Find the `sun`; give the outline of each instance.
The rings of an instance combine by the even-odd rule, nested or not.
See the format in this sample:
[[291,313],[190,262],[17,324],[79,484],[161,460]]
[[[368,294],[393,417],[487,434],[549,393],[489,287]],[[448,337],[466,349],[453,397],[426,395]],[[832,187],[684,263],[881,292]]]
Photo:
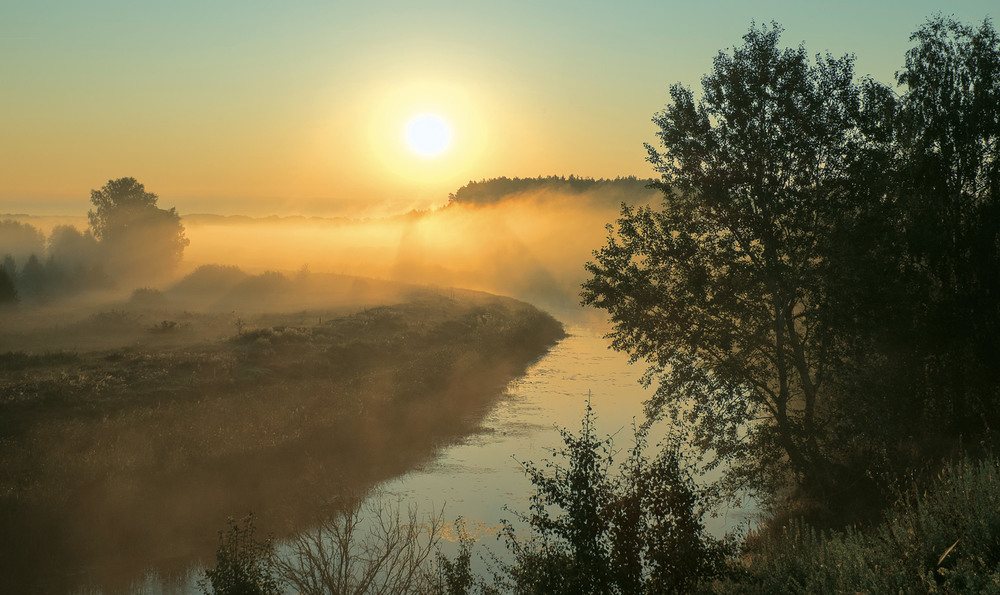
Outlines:
[[429,158],[439,157],[448,151],[452,143],[452,131],[448,121],[439,115],[431,113],[421,113],[409,119],[404,128],[404,139],[408,147],[420,157]]

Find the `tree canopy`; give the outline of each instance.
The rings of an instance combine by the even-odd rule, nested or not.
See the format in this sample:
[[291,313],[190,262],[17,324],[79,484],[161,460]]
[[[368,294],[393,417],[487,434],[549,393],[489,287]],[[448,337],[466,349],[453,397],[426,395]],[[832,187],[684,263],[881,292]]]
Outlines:
[[171,272],[179,261],[189,241],[184,234],[184,228],[174,208],[164,210],[157,207],[157,195],[146,191],[143,185],[134,178],[126,177],[108,181],[100,190],[91,190],[91,201],[95,209],[88,212],[91,232],[104,249],[104,257],[113,270],[135,277],[153,278]]
[[[583,302],[609,311],[613,346],[649,363],[644,380],[658,385],[647,411],[650,420],[668,417],[688,430],[688,438],[717,464],[725,462],[730,486],[774,492],[787,480],[822,500],[843,487],[845,475],[866,474],[875,462],[895,457],[931,415],[945,413],[951,435],[986,431],[987,397],[996,396],[984,369],[996,369],[998,311],[1000,223],[994,199],[997,184],[998,40],[989,20],[976,30],[937,16],[912,36],[915,44],[898,76],[903,95],[871,79],[855,80],[853,56],[808,56],[804,48],[781,48],[781,26],[751,26],[741,45],[717,54],[699,94],[679,84],[670,87],[671,104],[654,118],[661,147],[646,146],[663,195],[662,209],[624,207],[606,242],[586,267],[592,276],[583,286]],[[966,378],[958,381],[941,371],[959,359]],[[967,332],[973,345],[954,353]],[[873,424],[894,422],[888,433]],[[961,395],[962,414],[951,402]]]

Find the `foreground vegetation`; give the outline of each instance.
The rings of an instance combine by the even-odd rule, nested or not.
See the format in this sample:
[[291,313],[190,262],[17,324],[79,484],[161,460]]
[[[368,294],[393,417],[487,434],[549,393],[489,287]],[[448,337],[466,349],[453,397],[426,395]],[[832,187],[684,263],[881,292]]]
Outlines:
[[[529,511],[515,512],[529,529],[526,535],[507,522],[499,536],[512,554],[508,562],[490,555],[465,536],[455,558],[430,555],[441,538],[441,513],[419,517],[414,509],[401,518],[399,504],[377,496],[362,507],[359,500],[285,547],[278,549],[272,539],[255,539],[251,518],[221,534],[215,567],[208,570],[201,584],[205,593],[279,593],[286,585],[303,594],[355,593],[502,594],[603,594],[716,593],[720,594],[949,593],[1000,593],[1000,463],[992,455],[976,461],[964,456],[946,464],[933,481],[896,483],[897,497],[878,523],[839,530],[818,530],[801,519],[771,520],[739,541],[732,536],[722,540],[706,535],[702,521],[708,501],[674,451],[647,458],[641,431],[624,459],[616,459],[614,444],[593,434],[593,414],[588,406],[580,433],[562,431],[565,447],[543,466],[525,465],[536,489]],[[478,554],[490,572],[476,575],[471,562]]]
[[731,577],[717,585],[717,593],[1000,593],[1000,462],[993,455],[977,460],[963,458],[947,463],[932,481],[914,485],[900,495],[879,523],[863,528],[850,528],[840,531],[820,531],[799,520],[793,520],[749,537],[741,557],[736,559]]
[[[56,582],[66,578],[37,566],[55,555],[69,568],[115,566],[123,557],[135,559],[135,568],[146,568],[153,560],[185,566],[211,548],[203,529],[239,510],[254,510],[267,520],[267,528],[284,534],[315,521],[329,503],[303,495],[356,491],[407,469],[442,444],[469,431],[506,384],[562,336],[561,326],[553,318],[521,302],[480,294],[414,290],[404,303],[360,309],[349,314],[328,310],[262,315],[172,313],[135,306],[99,312],[83,323],[126,338],[139,329],[149,340],[92,351],[10,352],[0,354],[0,519],[5,528],[0,570],[5,586],[17,591],[44,577]],[[228,326],[225,337],[207,341],[197,327]]]

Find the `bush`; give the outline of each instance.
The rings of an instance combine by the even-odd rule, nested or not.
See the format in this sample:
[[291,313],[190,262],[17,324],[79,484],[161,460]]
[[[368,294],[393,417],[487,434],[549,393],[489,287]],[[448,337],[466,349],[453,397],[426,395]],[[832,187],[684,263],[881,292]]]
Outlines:
[[427,563],[439,540],[442,525],[440,513],[421,519],[414,508],[408,509],[404,515],[398,502],[390,502],[379,493],[362,505],[359,499],[346,510],[339,511],[314,529],[301,534],[291,542],[289,554],[276,563],[279,576],[297,592],[306,595],[353,593],[396,595],[423,593],[430,591],[432,582]]
[[170,290],[173,293],[201,295],[206,294],[220,294],[230,290],[250,276],[237,267],[228,265],[202,265],[176,283]]
[[[459,518],[457,522],[457,528],[460,545],[459,551],[455,559],[450,559],[438,550],[437,557],[437,578],[432,592],[441,595],[469,595],[477,585],[477,581],[472,571],[471,562],[471,539],[466,532],[463,519]],[[480,585],[480,590],[486,590]]]
[[637,429],[635,444],[629,456],[613,476],[613,445],[611,439],[598,440],[594,428],[594,414],[588,402],[580,436],[562,430],[565,448],[553,455],[568,462],[568,467],[552,461],[543,470],[530,463],[524,467],[537,491],[531,498],[530,513],[517,515],[534,531],[530,541],[519,540],[511,523],[504,521],[503,535],[515,559],[507,569],[510,589],[518,593],[591,594],[689,593],[719,573],[725,559],[725,547],[704,533],[700,497],[689,474],[682,467],[677,450],[665,449],[651,462],[645,455],[645,433]]
[[228,521],[230,528],[228,532],[219,532],[220,543],[216,555],[217,564],[215,568],[205,570],[203,579],[199,581],[199,585],[205,593],[216,595],[276,595],[281,592],[273,573],[273,544],[269,538],[259,542],[254,536],[253,514],[244,518],[242,526],[231,518]]

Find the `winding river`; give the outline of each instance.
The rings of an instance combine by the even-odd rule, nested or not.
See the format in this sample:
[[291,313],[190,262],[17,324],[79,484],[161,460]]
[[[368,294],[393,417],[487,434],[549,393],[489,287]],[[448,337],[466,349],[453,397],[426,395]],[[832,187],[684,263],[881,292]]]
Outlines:
[[[531,368],[523,378],[510,386],[505,396],[483,421],[481,431],[466,438],[463,443],[446,448],[429,464],[384,484],[384,490],[426,511],[444,509],[444,519],[449,522],[461,517],[470,536],[478,542],[477,547],[503,557],[504,545],[496,539],[501,519],[514,520],[513,511],[527,511],[534,490],[520,463],[531,461],[541,465],[553,450],[563,447],[559,427],[579,434],[588,396],[595,413],[597,436],[612,435],[616,449],[624,451],[631,447],[633,421],[642,421],[643,404],[653,389],[645,389],[637,381],[645,367],[640,363],[631,366],[626,355],[610,350],[603,330],[592,326],[567,326],[568,336]],[[746,512],[731,510],[718,516],[705,519],[708,531],[718,536],[746,521]],[[441,549],[452,555],[458,548],[446,540]],[[655,429],[649,443],[656,443]]]
[[[630,365],[626,355],[610,350],[598,324],[567,325],[568,337],[555,346],[519,380],[511,384],[501,399],[480,423],[480,429],[458,443],[443,448],[431,461],[381,485],[382,493],[427,513],[444,509],[444,520],[450,525],[461,516],[468,534],[478,542],[473,551],[481,557],[487,550],[503,558],[505,546],[496,538],[501,519],[514,520],[513,511],[527,511],[533,489],[519,461],[540,463],[562,444],[559,427],[578,432],[589,394],[595,412],[598,436],[613,435],[617,449],[627,449],[631,443],[633,419],[642,419],[642,403],[650,393],[636,382],[643,369],[641,364]],[[152,575],[134,589],[139,593],[162,594],[200,592],[196,584],[203,568],[192,568],[184,580],[163,581]],[[717,536],[745,521],[744,512],[734,511],[706,520],[709,530]],[[453,531],[447,531],[440,550],[453,556],[458,548]]]

